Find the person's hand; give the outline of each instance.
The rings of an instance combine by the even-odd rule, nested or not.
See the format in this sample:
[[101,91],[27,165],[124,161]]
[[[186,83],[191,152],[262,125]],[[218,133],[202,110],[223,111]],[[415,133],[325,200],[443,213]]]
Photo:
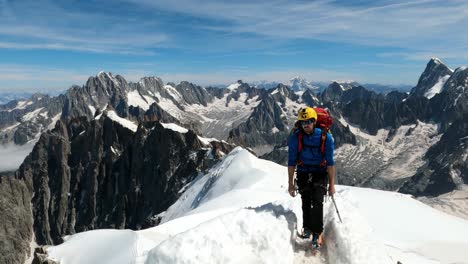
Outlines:
[[328,194],[329,196],[333,196],[335,192],[335,186],[333,185],[329,185],[328,190]]
[[295,197],[295,193],[294,184],[290,183],[289,184],[288,191],[291,196],[294,197]]

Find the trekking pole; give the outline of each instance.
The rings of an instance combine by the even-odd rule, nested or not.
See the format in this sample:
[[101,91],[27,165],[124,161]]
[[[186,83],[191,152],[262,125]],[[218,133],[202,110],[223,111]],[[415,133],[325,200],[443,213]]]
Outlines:
[[339,212],[337,207],[333,194],[331,197],[336,210],[336,212],[338,216],[341,223],[343,223]]
[[296,177],[294,175],[294,195],[295,197],[298,193],[298,188],[299,190],[297,183]]

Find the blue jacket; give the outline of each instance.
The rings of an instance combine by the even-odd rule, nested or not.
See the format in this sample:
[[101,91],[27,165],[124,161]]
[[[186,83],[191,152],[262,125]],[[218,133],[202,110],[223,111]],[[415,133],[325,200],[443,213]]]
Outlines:
[[[292,135],[289,136],[288,143],[288,166],[296,166],[297,160],[301,160],[305,166],[298,166],[297,169],[299,171],[307,171],[307,165],[313,166],[320,165],[324,157],[320,151],[320,142],[322,130],[319,128],[315,128],[313,134],[309,135],[303,132],[303,145],[302,150],[298,158],[298,136],[299,130],[295,131]],[[335,164],[334,157],[334,140],[331,134],[327,132],[327,137],[325,143],[325,158],[327,166],[331,166]]]

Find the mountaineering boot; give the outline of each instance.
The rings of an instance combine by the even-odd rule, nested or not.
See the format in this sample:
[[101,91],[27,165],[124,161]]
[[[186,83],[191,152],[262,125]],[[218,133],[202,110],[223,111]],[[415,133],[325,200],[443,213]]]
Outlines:
[[318,249],[322,246],[323,240],[322,234],[314,233],[313,235],[312,242],[312,246],[314,249]]
[[312,233],[310,229],[306,228],[303,228],[303,231],[301,237],[305,239],[306,239],[310,238],[311,234]]

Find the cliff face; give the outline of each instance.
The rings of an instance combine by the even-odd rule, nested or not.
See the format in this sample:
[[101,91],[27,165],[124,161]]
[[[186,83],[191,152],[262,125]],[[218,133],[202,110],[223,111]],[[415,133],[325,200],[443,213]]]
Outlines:
[[204,140],[190,130],[178,132],[168,128],[157,122],[144,122],[134,131],[114,121],[104,112],[100,119],[88,121],[86,117],[75,118],[68,122],[58,121],[54,129],[43,134],[40,139],[15,175],[5,175],[0,178],[0,196],[2,216],[0,237],[4,237],[1,253],[14,252],[15,257],[2,254],[2,263],[16,263],[23,262],[29,252],[33,231],[37,244],[42,245],[62,243],[62,236],[84,231],[101,228],[121,228],[138,229],[158,225],[157,215],[167,209],[182,193],[183,187],[219,160],[222,154],[230,151],[234,147],[222,142]]
[[12,173],[0,173],[0,255],[0,263],[24,263],[30,250],[30,243],[32,239],[32,224],[33,220],[32,216],[30,203],[31,199],[31,192],[27,187],[26,183],[21,179],[16,178]]

